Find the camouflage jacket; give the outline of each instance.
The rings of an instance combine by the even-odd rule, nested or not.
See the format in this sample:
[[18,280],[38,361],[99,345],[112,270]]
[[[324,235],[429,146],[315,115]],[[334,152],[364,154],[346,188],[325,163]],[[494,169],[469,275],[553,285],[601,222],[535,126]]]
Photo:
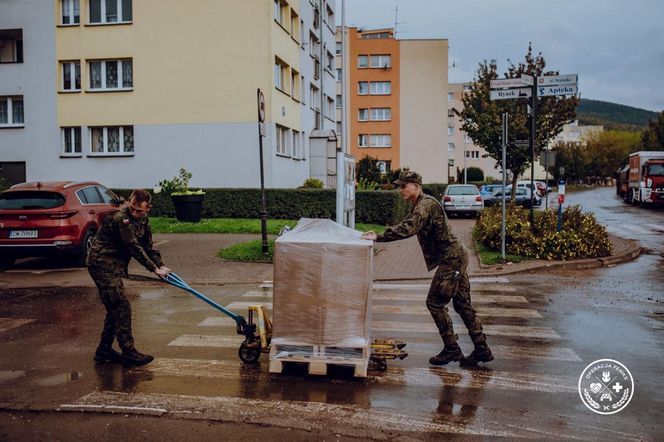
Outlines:
[[377,242],[386,242],[406,239],[416,234],[423,253],[428,271],[444,263],[455,269],[460,269],[464,257],[467,253],[463,246],[452,232],[446,216],[440,203],[434,198],[428,195],[420,194],[415,203],[410,213],[400,224],[387,228],[383,234],[377,235]]
[[136,220],[130,216],[128,207],[112,212],[106,216],[100,229],[95,236],[87,257],[87,266],[94,265],[117,265],[124,269],[132,257],[152,272],[163,264],[160,253],[153,248],[152,235],[148,217]]

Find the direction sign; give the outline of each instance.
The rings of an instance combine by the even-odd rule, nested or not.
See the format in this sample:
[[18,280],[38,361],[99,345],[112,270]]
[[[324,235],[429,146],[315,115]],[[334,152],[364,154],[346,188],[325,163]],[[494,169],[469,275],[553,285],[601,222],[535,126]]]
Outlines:
[[537,78],[537,82],[538,86],[561,85],[576,85],[578,81],[578,74],[570,74],[568,75],[544,76]]
[[521,79],[523,84],[525,85],[532,86],[533,84],[533,77],[530,75],[525,74],[521,74]]
[[490,99],[493,100],[509,99],[520,98],[527,98],[532,96],[532,89],[529,87],[521,87],[523,88],[508,89],[490,90]]
[[576,84],[569,86],[558,85],[550,86],[537,86],[537,97],[549,96],[568,95],[573,95],[578,92],[578,88]]
[[530,78],[530,83],[527,83],[527,79],[525,80],[521,78],[511,78],[491,80],[490,83],[490,87],[493,89],[507,88],[518,87],[522,87],[529,84],[532,85],[532,77],[528,77]]

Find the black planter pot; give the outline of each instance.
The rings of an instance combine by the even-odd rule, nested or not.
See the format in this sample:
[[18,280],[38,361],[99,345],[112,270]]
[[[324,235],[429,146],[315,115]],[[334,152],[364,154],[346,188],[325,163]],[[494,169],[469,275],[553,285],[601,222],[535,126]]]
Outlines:
[[171,195],[171,199],[175,207],[176,217],[178,221],[191,222],[200,222],[202,210],[202,203],[204,199],[204,194],[195,194],[191,195]]

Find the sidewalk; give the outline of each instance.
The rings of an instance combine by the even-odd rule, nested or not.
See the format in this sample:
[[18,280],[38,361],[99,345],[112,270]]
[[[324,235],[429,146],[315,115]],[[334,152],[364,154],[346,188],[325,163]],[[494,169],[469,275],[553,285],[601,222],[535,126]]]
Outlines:
[[[612,253],[609,257],[584,259],[565,261],[550,261],[537,259],[509,265],[498,265],[488,266],[481,264],[472,239],[472,229],[475,224],[475,219],[451,219],[450,223],[454,232],[469,252],[469,259],[468,272],[470,276],[496,276],[514,273],[555,268],[583,269],[603,267],[635,259],[641,252],[641,248],[637,241],[623,239],[609,234],[609,238],[612,245]],[[377,254],[374,261],[374,280],[382,281],[431,279],[435,271],[427,272],[423,257],[417,239],[413,237],[402,241],[377,244]]]

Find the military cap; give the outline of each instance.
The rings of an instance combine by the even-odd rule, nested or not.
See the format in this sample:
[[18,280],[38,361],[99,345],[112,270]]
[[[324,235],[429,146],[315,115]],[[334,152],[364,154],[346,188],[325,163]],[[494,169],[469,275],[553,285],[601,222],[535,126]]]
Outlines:
[[399,178],[392,183],[398,185],[404,184],[409,182],[422,185],[422,176],[417,173],[408,169],[403,169],[400,173]]

